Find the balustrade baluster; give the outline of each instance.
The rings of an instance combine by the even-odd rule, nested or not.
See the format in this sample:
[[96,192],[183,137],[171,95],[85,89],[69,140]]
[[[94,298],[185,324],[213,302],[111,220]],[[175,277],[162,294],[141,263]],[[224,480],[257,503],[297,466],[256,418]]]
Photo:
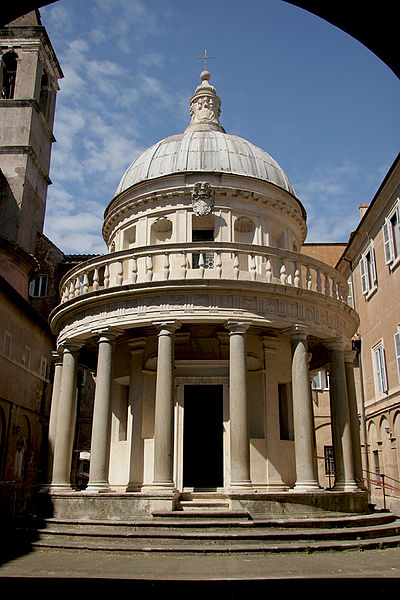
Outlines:
[[325,295],[330,296],[330,285],[329,276],[326,274],[324,274],[325,280],[325,284],[324,291]]
[[286,284],[287,277],[286,270],[286,266],[284,262],[283,262],[281,267],[280,270],[280,283],[284,285]]
[[204,274],[205,266],[204,268],[205,263],[204,258],[204,253],[202,253],[200,252],[199,256],[198,265],[200,273],[201,278],[205,277],[204,276]]
[[293,276],[292,267],[294,268],[292,261],[289,261],[289,270],[287,274],[286,284],[289,285],[293,286]]
[[80,277],[76,277],[75,282],[74,293],[75,297],[78,297],[80,294],[81,283],[80,282]]
[[217,271],[218,278],[220,279],[222,276],[222,263],[221,254],[218,250],[218,252],[216,252],[216,258],[215,262]]
[[107,288],[109,287],[110,282],[110,278],[109,265],[107,264],[105,265],[104,274],[104,287]]
[[266,281],[267,283],[271,283],[273,274],[272,272],[272,268],[271,261],[269,257],[266,257]]
[[123,279],[123,266],[122,261],[118,261],[117,264],[116,283],[117,286],[122,285]]
[[87,271],[85,271],[83,277],[81,292],[81,293],[85,294],[88,293],[89,289],[89,279]]
[[165,252],[164,257],[164,279],[169,279],[170,273],[170,260],[168,252]]
[[133,256],[131,260],[131,279],[132,283],[136,283],[137,279],[137,261],[136,257]]
[[94,270],[93,281],[93,289],[94,291],[98,290],[99,286],[99,272],[97,267],[96,266]]
[[301,288],[302,287],[301,274],[301,264],[300,267],[296,261],[294,264],[294,286],[297,287]]
[[322,293],[322,282],[321,273],[319,269],[317,269],[316,280],[316,291],[320,293]]
[[234,252],[233,271],[233,277],[234,279],[238,279],[239,275],[239,260],[238,253],[236,252]]
[[181,268],[182,278],[185,279],[187,274],[187,258],[186,253],[187,252],[183,251],[181,253]]
[[250,270],[251,278],[254,282],[256,279],[256,262],[255,255],[253,254],[251,254],[250,259]]
[[148,255],[146,259],[147,277],[147,281],[152,281],[153,273],[153,264],[152,255]]
[[311,270],[309,265],[307,265],[306,272],[306,285],[308,290],[311,290],[312,288],[312,277]]
[[332,281],[332,296],[333,298],[338,299],[338,288],[335,280],[333,278]]

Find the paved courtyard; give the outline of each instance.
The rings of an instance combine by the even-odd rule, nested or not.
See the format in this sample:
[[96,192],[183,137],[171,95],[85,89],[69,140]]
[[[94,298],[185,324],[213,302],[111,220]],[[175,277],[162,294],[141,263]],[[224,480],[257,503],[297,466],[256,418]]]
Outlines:
[[0,568],[0,585],[4,588],[8,584],[21,599],[35,597],[35,590],[43,597],[63,598],[77,592],[109,592],[114,599],[128,598],[137,593],[146,594],[146,599],[162,593],[164,598],[187,598],[197,591],[202,596],[212,590],[222,594],[224,598],[244,597],[248,592],[295,591],[297,598],[309,597],[310,593],[338,592],[351,590],[369,597],[378,593],[380,598],[398,592],[400,581],[400,548],[383,550],[332,552],[252,555],[144,554],[89,553],[85,552],[37,550],[3,562]]

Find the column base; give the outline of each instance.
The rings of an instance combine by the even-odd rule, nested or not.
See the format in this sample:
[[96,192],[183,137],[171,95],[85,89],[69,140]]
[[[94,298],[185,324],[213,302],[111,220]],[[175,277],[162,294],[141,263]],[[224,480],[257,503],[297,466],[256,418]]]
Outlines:
[[62,483],[53,483],[48,485],[47,485],[42,488],[43,492],[46,492],[50,494],[66,493],[66,494],[75,492],[76,491],[74,487],[70,484]]
[[296,493],[296,492],[303,493],[311,492],[314,493],[320,491],[322,491],[322,489],[316,481],[307,481],[303,482],[296,482],[295,487],[290,490],[291,492]]
[[151,484],[146,484],[142,486],[140,491],[144,493],[155,494],[153,495],[171,497],[176,493],[175,484],[172,482],[155,482]]
[[333,487],[333,491],[346,492],[353,492],[360,491],[360,488],[354,480],[353,481],[341,482],[336,483]]
[[87,486],[84,490],[81,491],[84,493],[109,493],[113,492],[108,482],[89,482]]
[[238,482],[231,482],[228,487],[228,493],[247,493],[253,491],[253,487],[251,481],[242,481]]

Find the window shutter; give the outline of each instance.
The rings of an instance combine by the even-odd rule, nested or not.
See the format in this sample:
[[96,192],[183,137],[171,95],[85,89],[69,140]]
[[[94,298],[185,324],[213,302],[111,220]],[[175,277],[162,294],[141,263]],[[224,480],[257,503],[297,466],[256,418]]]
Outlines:
[[397,366],[399,382],[400,380],[400,332],[397,332],[394,336],[395,350]]
[[382,378],[381,354],[380,353],[381,347],[379,347],[374,350],[375,361],[376,371],[376,375],[378,391],[378,395],[380,395],[383,393]]
[[388,264],[393,261],[393,248],[392,229],[390,221],[385,221],[383,228],[384,251],[385,257],[385,263]]
[[370,252],[370,260],[372,275],[372,280],[370,283],[371,287],[376,284],[377,280],[376,270],[374,253],[374,249],[371,245]]
[[367,274],[367,267],[366,260],[364,256],[362,256],[360,260],[361,285],[362,291],[363,294],[367,294],[369,290],[369,284]]
[[380,349],[381,351],[381,358],[382,378],[382,383],[383,391],[386,393],[388,390],[388,386],[386,369],[385,360],[385,354],[383,346],[382,345]]

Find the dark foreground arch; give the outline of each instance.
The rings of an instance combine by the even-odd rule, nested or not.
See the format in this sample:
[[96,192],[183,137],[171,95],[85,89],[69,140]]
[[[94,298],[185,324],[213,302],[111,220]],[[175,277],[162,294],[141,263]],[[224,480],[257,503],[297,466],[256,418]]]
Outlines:
[[[381,0],[379,5],[358,0],[349,0],[345,1],[335,0],[300,0],[296,1],[284,0],[283,1],[304,9],[318,16],[344,31],[359,41],[373,52],[377,56],[400,78],[400,52],[398,40],[398,18],[395,10],[396,4],[393,0]],[[40,0],[15,0],[11,2],[5,2],[6,6],[2,8],[0,16],[0,26],[3,26],[12,20],[30,11],[52,3],[59,0],[44,1]]]

